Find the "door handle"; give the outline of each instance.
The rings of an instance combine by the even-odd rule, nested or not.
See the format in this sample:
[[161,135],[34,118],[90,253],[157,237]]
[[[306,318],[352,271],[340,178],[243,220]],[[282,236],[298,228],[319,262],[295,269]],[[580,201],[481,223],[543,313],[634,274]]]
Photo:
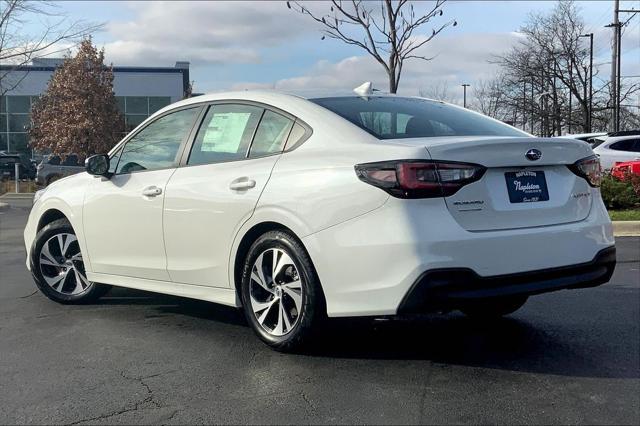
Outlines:
[[162,193],[162,189],[158,187],[154,186],[150,186],[144,189],[143,188],[142,194],[143,196],[154,197],[159,195]]
[[248,178],[246,177],[242,177],[232,181],[228,187],[232,190],[245,190],[253,188],[256,186],[256,181]]

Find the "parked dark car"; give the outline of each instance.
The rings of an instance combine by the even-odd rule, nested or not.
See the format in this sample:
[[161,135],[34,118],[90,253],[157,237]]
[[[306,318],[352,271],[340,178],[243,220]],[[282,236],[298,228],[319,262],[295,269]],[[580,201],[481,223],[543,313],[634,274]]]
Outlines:
[[10,179],[14,179],[15,175],[15,163],[20,164],[19,175],[19,179],[34,179],[36,174],[36,169],[32,163],[27,157],[17,154],[0,154],[0,176],[3,180]]
[[62,160],[60,156],[54,155],[49,155],[43,158],[42,162],[37,166],[36,183],[39,185],[48,185],[52,182],[61,178],[81,172],[85,170],[84,165],[79,160],[77,155],[73,154],[69,154]]

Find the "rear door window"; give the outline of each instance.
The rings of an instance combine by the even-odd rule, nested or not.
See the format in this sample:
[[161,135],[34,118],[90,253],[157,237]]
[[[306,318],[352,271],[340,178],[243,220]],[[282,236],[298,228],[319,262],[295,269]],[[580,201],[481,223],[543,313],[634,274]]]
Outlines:
[[248,149],[264,110],[258,106],[238,104],[220,104],[210,106],[197,134],[187,162],[188,165],[196,165],[232,161],[246,158]]
[[297,122],[295,122],[291,130],[286,143],[285,149],[290,150],[295,148],[305,141],[309,134],[304,126],[303,126]]
[[250,157],[258,157],[282,152],[283,149],[293,125],[293,121],[282,115],[272,111],[266,110],[256,131],[250,150]]

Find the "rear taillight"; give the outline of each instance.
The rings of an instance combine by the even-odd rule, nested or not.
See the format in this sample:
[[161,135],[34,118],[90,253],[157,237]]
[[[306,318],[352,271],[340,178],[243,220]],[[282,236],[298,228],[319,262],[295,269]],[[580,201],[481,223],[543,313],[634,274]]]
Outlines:
[[578,176],[583,178],[593,187],[599,187],[602,179],[602,172],[598,156],[594,155],[580,160],[569,166],[568,166],[571,171]]
[[382,189],[394,196],[400,198],[431,198],[452,195],[464,186],[480,179],[486,170],[484,166],[475,164],[440,161],[408,160],[391,161],[360,164],[355,166],[356,174],[362,181]]

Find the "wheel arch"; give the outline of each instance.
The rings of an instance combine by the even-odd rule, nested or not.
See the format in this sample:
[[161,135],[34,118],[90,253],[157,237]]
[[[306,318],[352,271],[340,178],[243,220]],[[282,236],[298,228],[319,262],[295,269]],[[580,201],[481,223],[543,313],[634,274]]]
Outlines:
[[85,259],[85,269],[90,272],[92,271],[90,261],[82,227],[81,206],[77,206],[64,201],[58,196],[49,196],[45,193],[42,200],[35,204],[32,210],[24,232],[25,244],[28,256],[30,256],[31,247],[40,231],[49,224],[57,220],[64,219],[69,222],[77,236]]
[[60,210],[56,208],[49,208],[43,213],[41,215],[38,221],[36,232],[38,232],[48,224],[54,221],[61,219],[65,219],[70,222],[70,221],[66,214]]
[[243,262],[252,244],[262,235],[267,232],[280,230],[290,233],[300,240],[291,229],[281,223],[273,221],[264,221],[254,225],[246,231],[240,240],[232,260],[233,261],[232,266],[232,284],[236,291],[238,296],[240,288],[239,282],[242,274]]
[[[240,282],[242,274],[243,262],[252,244],[262,235],[267,232],[280,230],[291,234],[300,244],[311,258],[309,252],[301,238],[296,232],[289,227],[279,222],[273,221],[264,221],[253,225],[243,234],[231,259],[231,283],[236,292],[236,297],[238,302],[238,306],[242,306],[240,291],[241,287]],[[318,277],[320,284],[320,291],[323,299],[325,298],[324,291],[322,287],[321,282]],[[311,259],[314,272],[317,277],[317,272],[313,263],[313,259]]]

